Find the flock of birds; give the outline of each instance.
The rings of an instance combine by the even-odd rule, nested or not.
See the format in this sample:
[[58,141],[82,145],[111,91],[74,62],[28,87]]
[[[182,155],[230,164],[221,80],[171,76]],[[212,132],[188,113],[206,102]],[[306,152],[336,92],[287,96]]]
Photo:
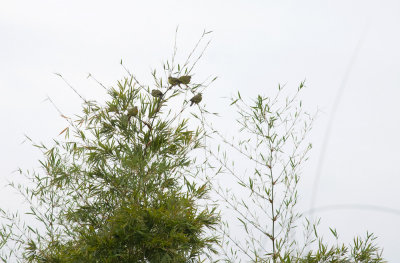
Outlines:
[[[175,86],[180,86],[181,84],[185,85],[189,84],[191,80],[191,76],[187,75],[185,75],[178,78],[175,78],[170,76],[168,79],[170,86],[168,90]],[[130,108],[127,110],[127,114],[129,118],[134,117],[136,117],[139,111],[138,106],[133,106],[135,107]],[[202,95],[201,93],[197,93],[190,99],[191,105],[200,103],[202,100]],[[162,99],[165,93],[164,94],[161,90],[155,89],[151,90],[151,95],[154,97]]]
[[[170,76],[168,78],[168,82],[171,86],[169,87],[171,88],[174,86],[180,85],[182,84],[187,85],[189,84],[191,80],[191,76],[187,75],[185,75],[178,78],[177,78]],[[200,103],[202,99],[202,94],[200,93],[195,94],[190,100],[191,104],[189,105],[192,106],[193,104],[197,104]],[[163,92],[157,89],[153,89],[151,93],[152,96],[155,97],[161,98],[164,94]]]

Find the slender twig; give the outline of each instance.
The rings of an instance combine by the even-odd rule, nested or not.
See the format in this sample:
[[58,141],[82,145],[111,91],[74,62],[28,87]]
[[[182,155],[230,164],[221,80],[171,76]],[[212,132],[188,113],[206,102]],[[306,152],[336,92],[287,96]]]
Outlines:
[[91,78],[104,89],[107,90],[108,90],[105,86],[94,77],[93,76],[91,73],[89,73],[87,78]]
[[87,103],[87,101],[73,86],[59,73],[53,73],[56,75],[60,77],[74,92],[86,103]]

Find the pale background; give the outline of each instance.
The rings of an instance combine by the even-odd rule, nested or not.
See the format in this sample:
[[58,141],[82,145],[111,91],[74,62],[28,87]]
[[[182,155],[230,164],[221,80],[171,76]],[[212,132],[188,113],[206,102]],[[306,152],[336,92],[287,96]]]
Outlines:
[[[85,96],[91,99],[104,99],[104,91],[85,77],[89,72],[108,86],[113,85],[124,73],[119,64],[120,58],[137,75],[146,81],[152,68],[158,67],[171,56],[175,29],[179,24],[178,47],[180,52],[187,54],[205,29],[214,31],[210,47],[198,66],[198,76],[217,75],[219,79],[202,98],[213,111],[224,111],[227,101],[223,98],[240,90],[243,96],[253,96],[259,93],[268,94],[274,92],[279,82],[294,90],[301,81],[306,79],[306,89],[302,96],[307,108],[321,110],[310,139],[314,146],[309,163],[305,166],[300,192],[299,210],[304,211],[310,209],[311,192],[322,150],[323,139],[338,91],[343,88],[333,120],[318,188],[316,206],[343,204],[360,204],[380,206],[400,210],[399,169],[400,124],[398,100],[400,93],[400,2],[387,0],[373,1],[326,0],[268,1],[215,1],[75,1],[36,1],[0,0],[0,185],[17,176],[13,171],[20,167],[26,169],[38,167],[39,152],[27,144],[21,144],[25,134],[38,141],[50,142],[66,125],[52,106],[44,100],[48,94],[67,115],[79,113],[81,100],[53,73],[58,71]],[[391,262],[400,262],[398,239],[400,235],[399,214],[367,210],[333,210],[317,213],[322,219],[321,232],[328,233],[328,226],[336,227],[343,241],[348,242],[357,234],[363,235],[367,230],[376,234],[380,245],[384,247],[384,257]],[[14,208],[22,205],[14,193],[2,188],[0,195],[2,208]],[[349,78],[345,86],[341,85],[347,73]],[[353,56],[355,62],[348,67]]]

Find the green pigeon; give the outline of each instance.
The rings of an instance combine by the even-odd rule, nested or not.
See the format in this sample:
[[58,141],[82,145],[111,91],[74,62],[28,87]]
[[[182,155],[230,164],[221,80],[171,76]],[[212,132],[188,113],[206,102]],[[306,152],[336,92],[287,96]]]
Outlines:
[[152,96],[155,97],[162,97],[163,95],[163,94],[160,90],[154,89],[153,89],[151,93]]
[[181,83],[186,85],[190,83],[191,79],[191,76],[187,75],[183,75],[185,76],[182,76],[178,79]]
[[134,107],[129,109],[128,111],[128,115],[129,117],[133,116],[137,116],[138,112],[138,108],[139,107],[135,106]]
[[173,76],[169,76],[168,79],[169,84],[173,86],[175,86],[181,84],[181,83],[180,79],[172,77]]
[[197,94],[193,97],[190,99],[191,104],[190,106],[194,105],[192,104],[197,104],[201,102],[202,98],[202,94],[200,93]]

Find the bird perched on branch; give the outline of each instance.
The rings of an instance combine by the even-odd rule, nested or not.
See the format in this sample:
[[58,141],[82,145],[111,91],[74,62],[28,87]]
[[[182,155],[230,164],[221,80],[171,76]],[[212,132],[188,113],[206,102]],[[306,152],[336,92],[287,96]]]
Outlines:
[[151,93],[151,94],[153,97],[157,97],[161,98],[163,95],[162,91],[155,89],[153,89]]
[[189,105],[192,106],[193,104],[197,104],[201,102],[202,100],[202,95],[203,94],[199,93],[197,94],[193,97],[190,99],[191,104]]
[[171,86],[175,86],[181,84],[181,81],[177,78],[175,78],[171,76],[169,76],[168,79],[168,81]]
[[185,84],[185,85],[189,84],[191,80],[191,76],[187,75],[183,75],[185,76],[181,76],[178,80],[179,80],[181,84]]
[[136,116],[137,116],[138,112],[138,108],[139,107],[135,106],[134,107],[129,109],[128,111],[128,115],[129,117]]

